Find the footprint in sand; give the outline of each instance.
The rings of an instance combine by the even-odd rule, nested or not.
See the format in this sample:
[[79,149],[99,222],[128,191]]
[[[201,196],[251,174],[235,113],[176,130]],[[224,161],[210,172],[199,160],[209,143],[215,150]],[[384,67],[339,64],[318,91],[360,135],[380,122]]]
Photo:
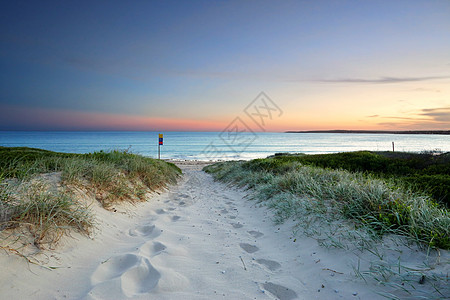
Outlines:
[[297,299],[298,297],[295,291],[292,290],[286,287],[270,282],[267,282],[262,285],[264,289],[280,300],[288,300]]
[[187,204],[183,201],[181,201],[177,204],[179,204],[179,206],[184,206]]
[[251,230],[253,231],[249,231],[247,232],[255,238],[258,238],[263,236],[264,234],[258,231],[255,231]]
[[260,249],[256,246],[246,243],[241,243],[239,244],[242,249],[248,253],[253,253],[259,250]]
[[281,268],[281,266],[278,262],[270,260],[264,259],[257,259],[256,262],[264,266],[271,271],[274,271],[280,268]]
[[[125,254],[123,255],[115,256],[100,264],[91,277],[91,281],[93,287],[90,293],[92,295],[98,294],[100,290],[111,288],[116,289],[118,281],[122,293],[128,297],[132,297],[136,295],[149,292],[156,287],[161,276],[159,272],[152,266],[148,259],[132,254]],[[120,293],[120,290],[115,291]]]
[[160,214],[164,214],[167,212],[163,209],[158,209],[157,208],[156,213],[162,215]]
[[228,212],[228,210],[227,209],[223,209],[219,212],[223,214],[227,214]]
[[140,249],[140,254],[145,255],[143,256],[153,257],[160,254],[162,252],[167,248],[165,245],[157,241],[148,241],[150,242],[146,242]]
[[230,219],[236,219],[236,216],[229,216]]
[[[91,282],[93,286],[89,294],[91,298],[95,299],[107,290],[114,290],[117,296],[121,299],[120,292],[127,297],[133,297],[140,294],[148,293],[156,287],[161,277],[160,272],[154,268],[148,259],[142,256],[128,253],[121,255],[115,256],[101,263],[94,272],[91,277]],[[159,242],[147,242],[141,249],[142,252],[147,252],[150,256],[154,256],[160,253],[166,249],[165,245]]]
[[244,227],[243,226],[242,224],[238,223],[231,223],[232,226],[237,229],[240,228]]
[[139,257],[133,254],[126,254],[124,255],[116,256],[109,259],[103,262],[96,270],[91,277],[91,283],[96,284],[113,279],[120,276],[127,270],[138,263]]
[[142,258],[140,263],[126,271],[121,277],[121,286],[124,293],[127,297],[131,297],[135,296],[139,294],[147,293],[154,289],[158,283],[161,275],[151,264],[148,259]]
[[181,217],[176,215],[174,217],[173,215],[171,219],[173,220],[171,221],[178,221]]
[[132,236],[143,236],[147,237],[154,238],[160,235],[161,234],[161,230],[160,230],[154,225],[145,225],[143,226],[139,226],[133,229],[130,229],[129,231],[129,235]]
[[250,235],[256,239],[261,237],[265,234],[263,233],[258,231],[252,230],[246,232],[250,233]]

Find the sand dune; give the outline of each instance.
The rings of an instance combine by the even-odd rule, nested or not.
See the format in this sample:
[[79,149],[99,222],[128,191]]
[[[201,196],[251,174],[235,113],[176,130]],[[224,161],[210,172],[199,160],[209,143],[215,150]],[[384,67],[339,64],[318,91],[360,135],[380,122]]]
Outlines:
[[56,251],[43,253],[39,258],[44,265],[53,269],[26,263],[19,257],[2,253],[0,259],[3,271],[0,277],[0,299],[239,299],[385,299],[376,293],[387,289],[356,277],[353,268],[361,257],[339,249],[328,249],[319,246],[315,239],[292,235],[292,223],[274,226],[271,211],[245,198],[245,192],[214,181],[209,175],[201,171],[202,164],[182,163],[181,167],[185,175],[178,185],[142,204],[117,206],[117,212],[106,211],[94,205],[93,209],[98,217],[98,228],[92,239],[73,234]]

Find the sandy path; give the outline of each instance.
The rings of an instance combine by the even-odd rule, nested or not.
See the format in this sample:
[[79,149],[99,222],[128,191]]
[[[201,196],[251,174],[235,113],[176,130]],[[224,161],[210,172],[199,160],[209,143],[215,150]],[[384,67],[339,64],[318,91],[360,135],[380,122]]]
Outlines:
[[292,237],[291,223],[277,226],[272,223],[270,210],[258,207],[255,202],[244,199],[245,193],[213,180],[211,176],[201,171],[201,165],[180,164],[185,174],[179,185],[143,204],[112,216],[110,212],[98,210],[100,233],[92,240],[76,236],[79,240],[70,241],[62,250],[49,259],[49,265],[58,264],[59,268],[50,270],[32,265],[25,267],[23,261],[14,256],[0,257],[0,263],[12,271],[0,277],[0,299],[87,299],[318,299],[374,299],[381,298],[354,276],[352,265],[356,265],[353,256],[345,256],[343,252],[324,249],[314,239]]
[[[129,230],[129,234],[135,238],[136,246],[132,250],[117,254],[104,263],[100,264],[91,277],[93,286],[87,297],[89,299],[105,299],[104,294],[113,295],[115,299],[122,299],[126,297],[135,297],[139,299],[209,299],[213,298],[236,299],[331,299],[340,298],[367,299],[367,293],[371,294],[370,299],[375,297],[351,275],[345,275],[326,270],[335,267],[341,272],[352,273],[339,256],[324,258],[330,254],[317,246],[317,242],[313,240],[293,242],[288,224],[282,227],[274,226],[267,209],[256,209],[253,202],[243,199],[244,193],[218,182],[214,182],[210,176],[201,171],[201,166],[181,165],[185,176],[181,184],[160,197],[158,205],[153,207],[153,211],[146,221]],[[331,263],[335,258],[339,261],[330,265],[324,265],[327,261]]]

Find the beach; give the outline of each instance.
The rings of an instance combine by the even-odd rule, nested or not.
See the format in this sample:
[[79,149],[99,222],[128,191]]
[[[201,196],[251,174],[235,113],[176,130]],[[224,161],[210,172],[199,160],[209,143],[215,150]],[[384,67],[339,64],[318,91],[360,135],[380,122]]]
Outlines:
[[[372,151],[392,151],[392,142],[394,142],[396,151],[416,152],[438,150],[445,152],[450,151],[450,140],[445,135],[433,134],[392,134],[382,133],[378,134],[356,133],[296,133],[274,132],[240,132],[239,137],[246,142],[230,139],[234,135],[229,135],[225,132],[197,132],[185,131],[183,132],[164,132],[164,143],[161,147],[161,159],[188,160],[247,160],[266,157],[278,153],[300,153],[311,154],[344,152],[365,150]],[[132,153],[154,158],[158,157],[158,132],[144,131],[140,132],[132,131],[97,131],[91,132],[69,131],[22,131],[10,132],[0,131],[1,146],[12,147],[29,147],[67,153],[90,153],[98,151],[126,150]]]
[[0,22],[0,300],[108,300],[120,299],[335,300],[416,300],[421,299],[450,300],[450,0],[345,1],[172,1],[57,1],[3,1]]
[[[320,246],[317,240],[293,232],[295,223],[290,221],[283,224],[274,224],[272,211],[249,199],[247,191],[215,181],[201,169],[209,163],[190,161],[177,161],[177,165],[181,168],[184,174],[177,185],[173,185],[159,194],[155,193],[147,202],[134,204],[123,203],[106,210],[80,190],[79,196],[92,203],[91,207],[96,216],[96,228],[89,238],[73,232],[62,238],[56,249],[46,249],[35,257],[37,263],[29,263],[23,258],[4,251],[0,252],[0,263],[4,271],[0,276],[0,298],[9,299],[287,299],[385,299],[379,293],[396,291],[391,287],[381,286],[370,280],[366,282],[355,275],[355,266],[367,267],[374,255],[370,253],[362,253]],[[441,251],[438,257],[429,256],[428,261],[437,272],[449,272],[448,251]],[[420,264],[425,254],[412,247],[399,246],[411,267]],[[391,250],[384,259],[395,261],[397,252]]]

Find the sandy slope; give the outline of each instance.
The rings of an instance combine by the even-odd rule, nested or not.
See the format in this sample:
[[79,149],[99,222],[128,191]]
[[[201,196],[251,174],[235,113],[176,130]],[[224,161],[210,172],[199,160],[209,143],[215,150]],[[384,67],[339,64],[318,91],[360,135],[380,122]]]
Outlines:
[[46,266],[58,266],[53,270],[26,263],[16,256],[1,254],[0,299],[245,299],[385,299],[374,293],[384,289],[371,284],[367,284],[355,277],[353,269],[357,261],[356,255],[340,250],[329,250],[318,246],[317,241],[309,238],[292,237],[291,223],[276,227],[271,220],[271,213],[265,208],[259,208],[255,202],[246,200],[243,192],[214,181],[210,176],[201,171],[202,165],[182,164],[184,176],[180,184],[142,204],[119,208],[115,214],[94,206],[98,219],[98,229],[92,240],[74,234],[75,239],[65,239],[65,244],[51,256],[40,256]]

